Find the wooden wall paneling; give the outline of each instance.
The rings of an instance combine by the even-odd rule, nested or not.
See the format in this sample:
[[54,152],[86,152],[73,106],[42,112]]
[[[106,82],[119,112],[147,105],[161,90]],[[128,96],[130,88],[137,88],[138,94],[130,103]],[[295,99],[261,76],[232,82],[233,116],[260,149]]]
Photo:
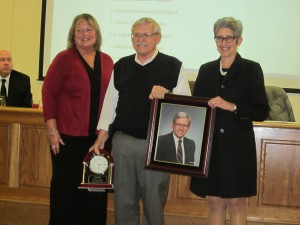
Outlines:
[[181,176],[180,174],[178,184],[178,198],[187,199],[203,201],[203,200],[206,201],[205,198],[200,198],[202,197],[197,196],[194,194],[189,190],[190,184],[190,177],[188,176]]
[[178,184],[179,176],[174,174],[171,174],[170,178],[169,187],[167,202],[168,201],[176,200],[178,198],[177,194],[178,196]]
[[51,161],[50,150],[48,141],[47,128],[43,125],[22,125],[22,129],[20,153],[20,185],[24,187],[28,186],[32,186],[40,188],[49,188],[51,177],[51,168],[52,170]]
[[[31,224],[47,224],[49,201],[49,190],[51,175],[51,159],[47,133],[41,110],[0,107],[0,224],[8,224],[16,211],[23,211],[25,207],[28,211],[15,220],[14,224],[24,225]],[[247,199],[248,225],[255,225],[300,224],[300,124],[274,123],[265,122],[254,124],[257,151],[258,185],[258,195]],[[166,223],[177,225],[206,224],[207,220],[208,208],[206,199],[198,197],[189,191],[190,177],[181,175],[172,174],[170,178],[169,194],[165,209]],[[113,194],[109,193],[109,224],[113,225]],[[25,223],[27,216],[40,211],[43,215],[43,221],[38,221],[32,217],[32,221],[28,216],[28,223]]]
[[263,148],[264,154],[263,152],[264,158],[262,162],[264,170],[261,172],[262,176],[261,190],[260,201],[260,205],[268,206],[295,207],[300,207],[300,142],[294,141],[284,141],[270,140],[264,141]]
[[1,120],[0,122],[0,185],[8,185],[9,169],[9,164],[10,156],[9,158],[10,150],[10,143],[9,139],[10,125],[6,123],[1,123]]
[[20,124],[16,123],[12,123],[11,125],[10,134],[10,153],[9,180],[9,187],[19,187],[19,157],[20,137]]
[[258,123],[254,128],[255,132],[258,158],[258,185],[257,206],[259,207],[282,208],[286,210],[290,208],[300,209],[300,138],[299,134],[300,130],[299,125],[288,123]]

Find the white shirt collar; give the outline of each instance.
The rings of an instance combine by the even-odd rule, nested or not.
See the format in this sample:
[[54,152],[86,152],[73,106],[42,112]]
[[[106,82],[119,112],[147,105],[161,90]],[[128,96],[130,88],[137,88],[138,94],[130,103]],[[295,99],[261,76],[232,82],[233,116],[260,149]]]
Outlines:
[[[178,145],[178,141],[181,140],[173,133],[175,132],[172,132],[175,144],[176,144],[176,147]],[[184,137],[181,138],[182,142],[182,147],[183,145],[183,143]]]
[[[10,73],[8,76],[4,78],[0,77],[2,79],[0,80],[5,79],[6,81],[5,85],[6,87],[8,91],[8,86],[10,78],[10,74],[11,75]],[[1,82],[0,82],[1,84],[3,83]]]
[[135,61],[139,64],[143,66],[153,61],[157,55],[158,53],[158,49],[156,49],[153,55],[143,63],[141,63],[141,62],[138,58],[136,53],[135,57]]

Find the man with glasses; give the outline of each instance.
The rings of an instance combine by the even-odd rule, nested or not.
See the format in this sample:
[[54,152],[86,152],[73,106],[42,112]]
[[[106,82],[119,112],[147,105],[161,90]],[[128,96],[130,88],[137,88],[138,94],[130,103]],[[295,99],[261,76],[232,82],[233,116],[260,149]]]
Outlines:
[[185,164],[190,165],[194,165],[195,142],[189,138],[185,137],[190,128],[191,122],[191,118],[187,113],[183,112],[179,112],[173,117],[172,128],[172,132],[159,136],[156,151],[155,160],[173,163]]
[[183,71],[182,62],[174,57],[166,55],[158,51],[157,46],[161,40],[161,32],[159,24],[154,20],[150,18],[141,18],[134,23],[131,30],[131,41],[136,54],[121,58],[114,66],[114,73],[107,92],[98,126],[99,131],[98,139],[90,149],[96,151],[103,148],[104,144],[108,137],[108,128],[111,123],[115,131],[112,142],[112,151],[115,163],[114,180],[115,195],[114,193],[115,221],[117,225],[139,225],[140,218],[139,200],[141,199],[143,203],[143,224],[152,225],[164,225],[164,217],[163,213],[168,191],[169,177],[168,173],[144,169],[147,141],[147,135],[151,104],[151,99],[158,98],[164,98],[165,93],[170,91],[177,94],[190,95],[190,90],[186,74]]
[[1,99],[5,99],[6,106],[19,107],[32,107],[32,97],[30,81],[30,77],[13,69],[13,63],[12,56],[10,52],[6,50],[0,50],[0,77],[1,81],[0,83],[1,91],[0,95]]

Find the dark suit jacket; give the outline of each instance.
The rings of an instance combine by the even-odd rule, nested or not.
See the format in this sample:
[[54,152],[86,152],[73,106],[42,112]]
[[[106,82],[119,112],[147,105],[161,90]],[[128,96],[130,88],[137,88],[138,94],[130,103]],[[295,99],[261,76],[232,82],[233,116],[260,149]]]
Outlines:
[[31,108],[32,106],[32,96],[31,89],[30,80],[29,76],[19,72],[13,69],[10,75],[9,85],[8,89],[7,106],[18,107],[27,107]]
[[[164,135],[159,136],[158,141],[156,152],[156,155],[155,159],[158,160],[164,161],[177,163],[178,162],[176,156],[176,150],[177,146],[174,143],[173,131],[171,133]],[[183,142],[185,154],[185,160],[184,164],[194,164],[195,143],[194,141],[185,137],[184,136]]]

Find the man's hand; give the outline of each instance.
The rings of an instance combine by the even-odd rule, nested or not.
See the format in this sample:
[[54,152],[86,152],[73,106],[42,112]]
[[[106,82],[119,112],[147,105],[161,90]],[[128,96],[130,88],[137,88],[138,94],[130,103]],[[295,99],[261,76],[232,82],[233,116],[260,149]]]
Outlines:
[[96,141],[94,143],[90,148],[89,151],[93,151],[97,154],[99,155],[100,153],[99,149],[103,149],[105,144],[105,143],[107,140],[109,136],[108,132],[104,130],[100,130]]
[[170,92],[170,91],[163,87],[158,85],[154,85],[151,92],[149,96],[149,99],[155,99],[155,98],[159,99],[163,99],[165,94]]

